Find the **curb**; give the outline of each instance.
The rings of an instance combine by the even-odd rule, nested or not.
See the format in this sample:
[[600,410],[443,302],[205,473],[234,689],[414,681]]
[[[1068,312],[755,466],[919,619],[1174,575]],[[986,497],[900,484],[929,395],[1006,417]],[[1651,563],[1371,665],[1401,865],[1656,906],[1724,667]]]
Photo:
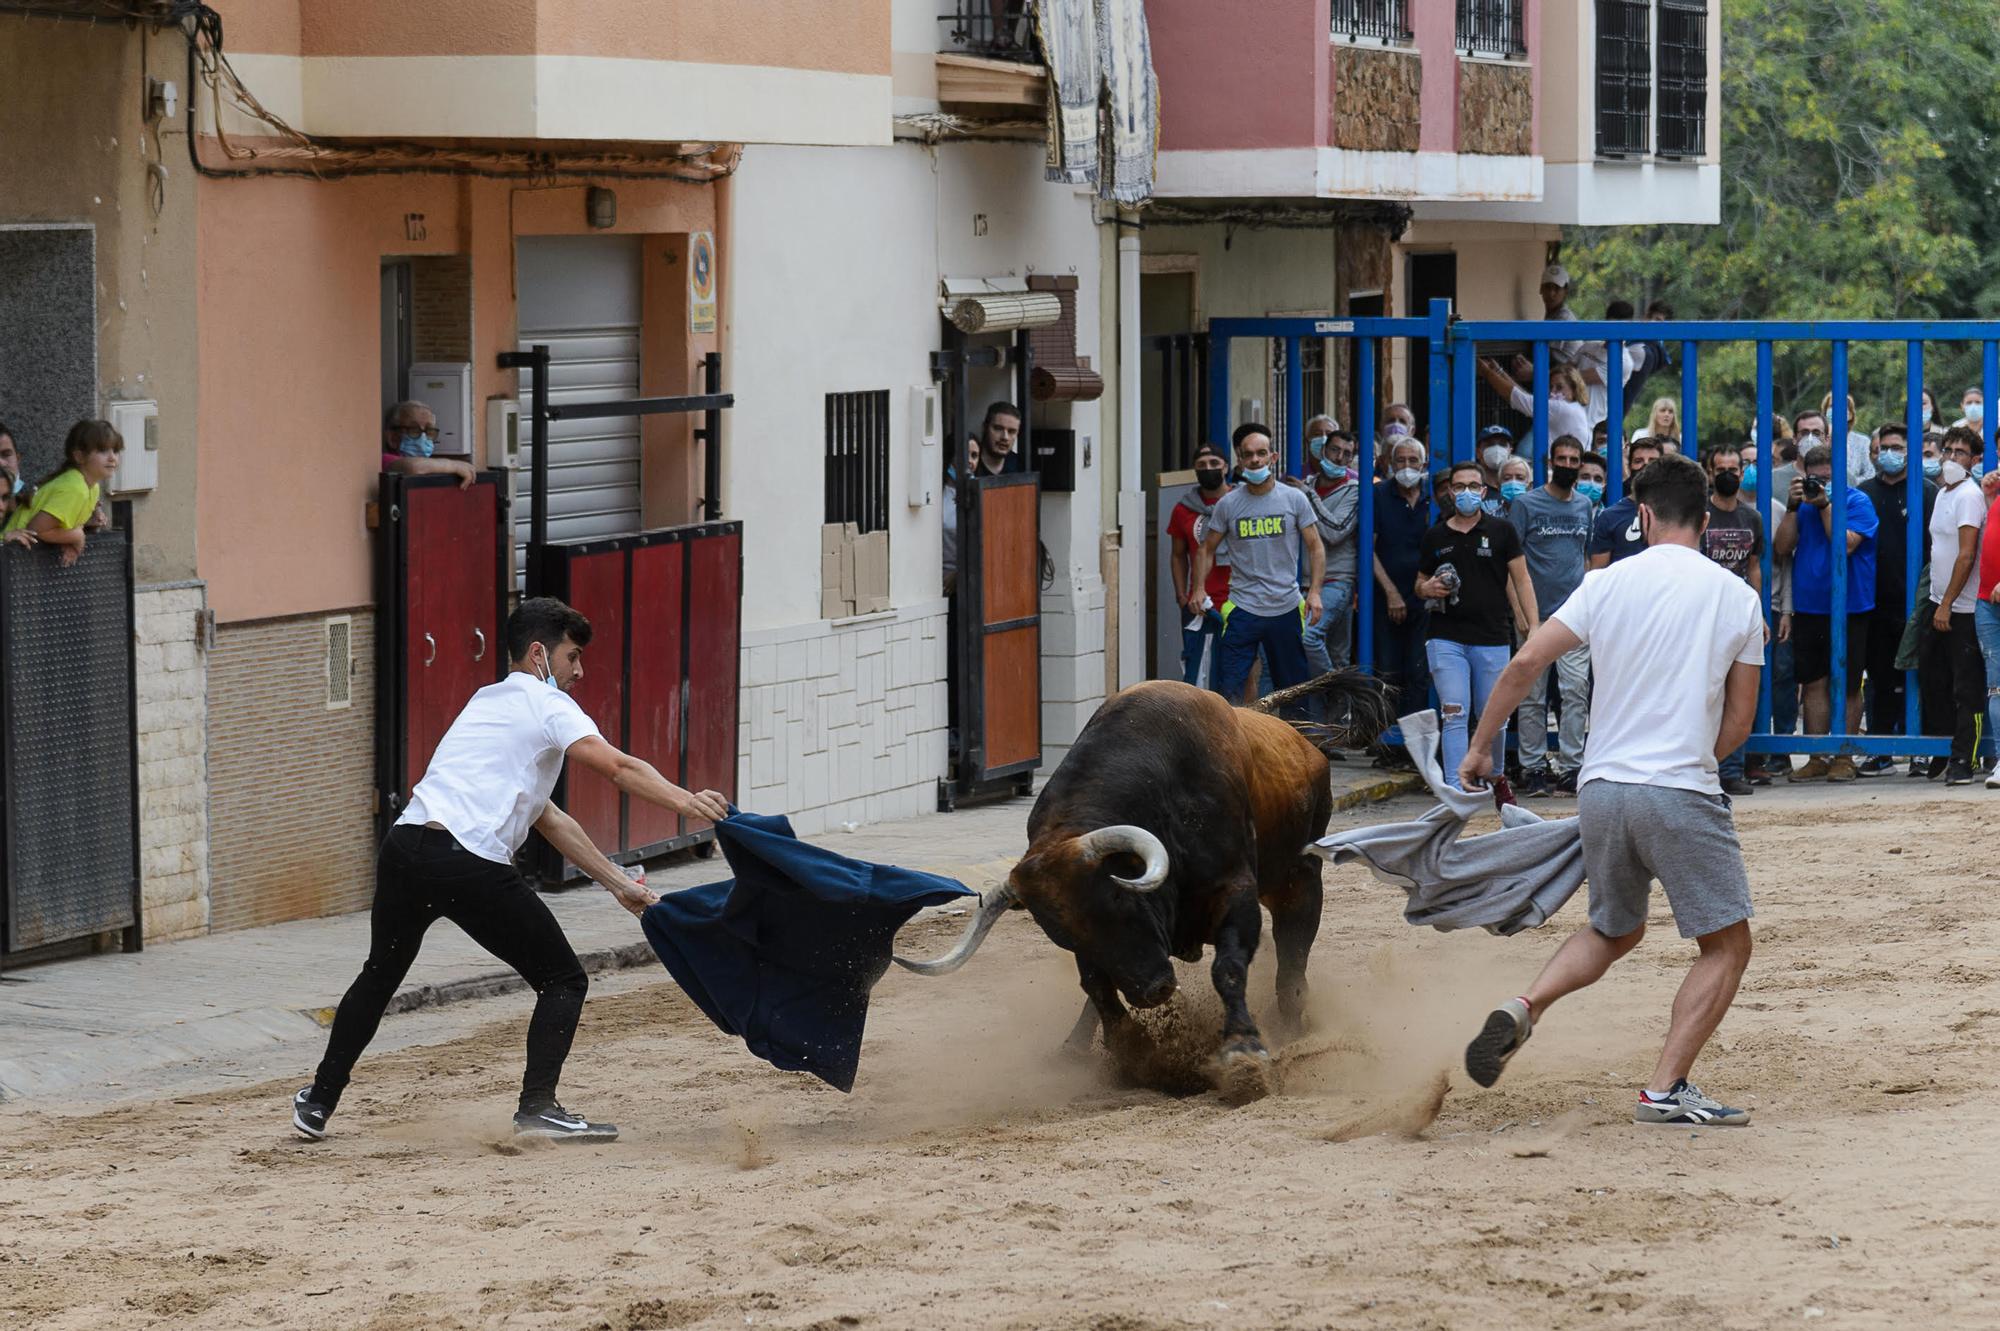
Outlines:
[[1334,796],[1332,808],[1337,812],[1350,810],[1422,789],[1424,782],[1415,772],[1384,775],[1360,785],[1354,786]]
[[[398,990],[385,1009],[385,1015],[394,1015],[466,1000],[496,996],[528,988],[527,982],[510,969],[438,984],[425,984]],[[657,961],[657,955],[649,943],[642,941],[613,948],[600,949],[578,954],[579,963],[587,974],[628,969]],[[301,1010],[321,1028],[330,1028],[335,1010],[332,1006]]]

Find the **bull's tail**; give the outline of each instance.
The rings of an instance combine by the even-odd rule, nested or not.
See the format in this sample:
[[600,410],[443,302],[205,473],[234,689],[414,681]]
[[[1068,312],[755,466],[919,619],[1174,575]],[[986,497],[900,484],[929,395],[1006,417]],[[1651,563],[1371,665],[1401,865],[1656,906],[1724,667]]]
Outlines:
[[1368,672],[1351,667],[1324,674],[1303,684],[1278,690],[1250,705],[1251,710],[1282,716],[1281,710],[1316,699],[1323,700],[1324,721],[1283,718],[1323,752],[1367,747],[1396,719],[1386,686]]

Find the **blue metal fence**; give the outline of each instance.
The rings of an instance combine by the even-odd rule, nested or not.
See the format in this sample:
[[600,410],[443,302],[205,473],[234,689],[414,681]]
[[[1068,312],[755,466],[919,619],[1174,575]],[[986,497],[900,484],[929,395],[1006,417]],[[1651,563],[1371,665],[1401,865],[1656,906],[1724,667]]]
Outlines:
[[[1774,347],[1783,342],[1827,345],[1832,398],[1828,418],[1833,464],[1831,547],[1842,551],[1847,538],[1849,353],[1853,344],[1903,344],[1910,462],[1904,479],[1912,521],[1905,528],[1908,606],[1920,606],[1929,593],[1916,582],[1926,554],[1922,515],[1921,402],[1925,343],[1979,343],[1984,399],[1991,403],[2000,389],[2000,322],[1960,321],[1647,321],[1454,321],[1448,301],[1433,301],[1426,317],[1393,319],[1221,318],[1210,320],[1210,438],[1226,439],[1231,430],[1230,342],[1236,338],[1285,339],[1287,367],[1298,366],[1300,341],[1311,338],[1351,340],[1362,390],[1354,407],[1359,469],[1368,484],[1375,478],[1375,375],[1378,344],[1385,339],[1412,339],[1429,344],[1427,375],[1432,464],[1474,457],[1476,360],[1482,342],[1518,342],[1530,346],[1533,377],[1532,459],[1538,481],[1547,474],[1550,342],[1604,342],[1607,366],[1622,367],[1625,345],[1638,340],[1680,345],[1681,434],[1691,445],[1700,438],[1699,366],[1704,345],[1754,343],[1756,358],[1756,460],[1763,487],[1757,497],[1768,528],[1774,465]],[[1847,615],[1831,612],[1832,668],[1829,690],[1832,735],[1772,735],[1770,670],[1762,678],[1757,723],[1749,744],[1751,752],[1945,755],[1949,739],[1921,736],[1916,673],[1906,676],[1904,736],[1845,734]],[[1359,505],[1355,661],[1367,667],[1374,662],[1373,503]],[[1304,411],[1301,376],[1287,370],[1286,439],[1278,441],[1290,475],[1302,475]],[[1607,441],[1607,504],[1624,495],[1621,432],[1614,427]],[[1849,559],[1833,559],[1829,611],[1847,606]],[[1771,618],[1774,528],[1764,532],[1762,583],[1767,623]],[[1623,375],[1607,374],[1607,418],[1616,425],[1625,415]],[[1986,412],[1980,424],[1985,470],[1996,469],[1996,412]],[[1437,440],[1439,422],[1448,422],[1447,438]]]

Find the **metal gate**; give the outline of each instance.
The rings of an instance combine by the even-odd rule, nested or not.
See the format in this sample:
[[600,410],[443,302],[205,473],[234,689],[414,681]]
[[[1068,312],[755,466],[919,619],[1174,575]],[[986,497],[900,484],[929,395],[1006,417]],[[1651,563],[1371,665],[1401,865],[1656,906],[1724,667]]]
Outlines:
[[0,951],[14,952],[118,930],[128,952],[142,946],[136,723],[134,589],[129,505],[120,503],[114,528],[91,534],[78,562],[64,569],[54,550],[0,547],[0,752],[0,897],[5,899]]

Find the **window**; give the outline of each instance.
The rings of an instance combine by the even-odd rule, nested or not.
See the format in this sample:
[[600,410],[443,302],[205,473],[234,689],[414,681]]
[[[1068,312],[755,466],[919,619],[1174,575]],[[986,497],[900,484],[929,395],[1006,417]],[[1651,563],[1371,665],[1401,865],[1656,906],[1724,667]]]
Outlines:
[[1651,111],[1650,0],[1597,0],[1597,154],[1610,157],[1641,156],[1650,151],[1649,126]]
[[1455,47],[1465,55],[1504,58],[1517,58],[1527,55],[1524,33],[1524,13],[1526,0],[1457,0]]
[[862,534],[887,530],[890,433],[889,390],[826,394],[825,406],[825,523],[855,523]]
[[1658,151],[1662,157],[1699,157],[1705,149],[1705,120],[1708,76],[1707,43],[1707,0],[1661,0],[1659,12]]
[[948,7],[954,11],[941,16],[943,51],[1025,63],[1038,63],[1040,58],[1033,31],[1034,18],[1029,0],[957,0]]
[[1331,36],[1356,42],[1373,41],[1388,44],[1410,44],[1414,39],[1408,16],[1409,0],[1331,0]]

